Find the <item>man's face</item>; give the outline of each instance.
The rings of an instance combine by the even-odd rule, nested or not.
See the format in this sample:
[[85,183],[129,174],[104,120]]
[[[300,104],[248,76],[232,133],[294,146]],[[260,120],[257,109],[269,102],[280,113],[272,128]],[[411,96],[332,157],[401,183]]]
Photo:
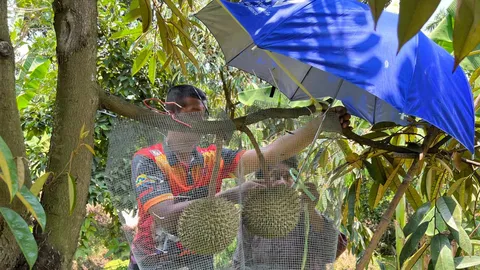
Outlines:
[[[182,121],[189,123],[195,122],[204,119],[206,109],[202,101],[196,98],[187,97],[182,100],[180,104],[183,107],[176,113],[177,118]],[[191,148],[195,146],[199,143],[200,139],[200,134],[183,132],[179,132],[169,131],[169,144],[176,147],[178,151],[185,152],[191,151]]]
[[275,168],[271,171],[270,177],[274,182],[273,186],[280,185],[285,185],[290,186],[294,183],[289,171],[291,169],[286,165],[282,163]]
[[199,99],[191,97],[187,97],[183,99],[180,105],[182,106],[182,107],[179,112],[180,113],[194,113],[192,112],[204,113],[206,108],[204,106],[203,102]]

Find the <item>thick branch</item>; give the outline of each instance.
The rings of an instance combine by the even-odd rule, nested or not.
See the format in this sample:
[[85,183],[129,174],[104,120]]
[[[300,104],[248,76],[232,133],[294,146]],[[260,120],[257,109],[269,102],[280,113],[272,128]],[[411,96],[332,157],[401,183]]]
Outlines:
[[169,130],[175,131],[194,132],[208,134],[217,134],[234,131],[235,130],[243,130],[244,127],[267,119],[276,118],[297,118],[301,116],[307,116],[315,112],[315,106],[311,106],[302,108],[282,109],[284,108],[272,108],[260,111],[241,117],[231,120],[207,121],[199,121],[195,123],[191,123],[191,128],[187,127],[172,120],[170,116],[156,113],[152,111],[127,102],[121,98],[107,93],[99,89],[100,107],[106,109],[123,116],[140,121],[156,119],[165,123],[168,123]]

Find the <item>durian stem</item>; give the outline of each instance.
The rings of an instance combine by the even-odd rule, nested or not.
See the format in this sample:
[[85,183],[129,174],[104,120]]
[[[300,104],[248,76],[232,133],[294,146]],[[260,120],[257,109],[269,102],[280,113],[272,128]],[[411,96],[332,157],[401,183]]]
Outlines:
[[308,256],[308,243],[310,228],[310,220],[309,215],[308,206],[307,203],[304,207],[305,217],[305,231],[304,250],[302,262],[302,265],[301,270],[303,270],[305,269]]
[[242,129],[242,130],[249,138],[252,144],[253,145],[259,160],[260,166],[260,168],[262,172],[263,177],[264,177],[268,174],[267,169],[265,158],[263,154],[260,149],[259,145],[255,138],[255,137],[251,131],[248,127],[244,126]]
[[221,155],[223,145],[222,144],[222,140],[220,136],[218,136],[217,135],[215,144],[216,146],[215,158],[215,162],[211,177],[209,184],[208,193],[208,197],[211,198],[215,196],[218,177],[220,169]]

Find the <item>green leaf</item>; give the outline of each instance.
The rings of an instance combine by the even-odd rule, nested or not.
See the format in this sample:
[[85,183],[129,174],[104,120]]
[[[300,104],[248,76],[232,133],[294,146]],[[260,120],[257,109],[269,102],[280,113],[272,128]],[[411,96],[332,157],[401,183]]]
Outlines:
[[177,17],[185,23],[185,25],[189,25],[189,23],[185,16],[183,14],[176,6],[171,0],[163,0],[163,1]]
[[470,77],[469,82],[472,85],[474,85],[475,82],[480,75],[480,68],[479,68],[475,70]]
[[[435,214],[434,218],[430,220],[428,230],[427,228],[426,235],[431,236],[433,236],[439,232],[441,233],[445,233],[449,231],[449,228],[440,215],[437,208],[433,208],[434,212],[433,213]],[[430,212],[426,214],[429,216]]]
[[149,61],[148,76],[149,80],[152,85],[155,83],[156,69],[156,58],[155,56],[151,56]]
[[139,0],[132,0],[130,4],[130,5],[129,9],[132,10],[138,8],[139,8]]
[[11,152],[8,146],[1,136],[0,139],[0,169],[3,175],[2,178],[6,184],[8,188],[10,196],[10,203],[14,197],[18,190],[18,186],[17,175],[16,165]]
[[377,23],[378,21],[381,15],[381,14],[386,6],[388,0],[369,0],[369,5],[371,10],[372,16],[374,20],[374,28],[376,31]]
[[179,50],[178,50],[176,46],[172,46],[173,51],[176,59],[178,63],[179,63],[183,73],[186,76],[188,73],[185,63],[181,55]]
[[458,226],[458,231],[452,230],[451,231],[453,237],[458,243],[461,248],[468,254],[472,254],[472,251],[473,247],[469,236],[461,226]]
[[134,62],[132,68],[132,76],[136,74],[142,67],[144,67],[147,62],[151,56],[152,54],[152,50],[147,46],[146,48],[142,49],[138,55],[134,60]]
[[413,269],[414,266],[424,253],[428,246],[425,242],[414,254],[405,261],[403,266],[402,269]]
[[436,202],[436,206],[444,221],[446,222],[449,227],[457,231],[458,231],[458,228],[452,213],[449,208],[448,206],[445,198],[449,198],[447,197],[439,197]]
[[46,217],[45,212],[37,197],[33,194],[30,191],[26,186],[23,186],[17,194],[17,196],[24,205],[28,211],[32,214],[44,231],[45,228],[46,222]]
[[30,189],[30,191],[34,196],[38,196],[42,188],[45,183],[49,178],[52,173],[48,172],[46,173],[45,173],[36,180],[33,184]]
[[117,39],[132,35],[136,36],[135,37],[135,38],[141,35],[142,33],[142,28],[143,27],[139,26],[138,27],[130,29],[129,28],[122,30],[118,32],[113,33],[110,38],[113,39]]
[[[158,29],[162,43],[162,47],[165,53],[168,55],[170,54],[169,50],[168,35],[169,37],[168,33],[167,26],[165,21],[159,12],[156,12],[157,23]],[[164,62],[166,61],[165,59]]]
[[21,110],[27,107],[32,99],[35,97],[36,92],[33,90],[29,91],[27,91],[17,96],[16,100],[17,102],[17,106],[18,110]]
[[199,68],[199,66],[198,62],[193,55],[193,54],[190,53],[188,49],[181,45],[176,45],[189,59],[195,67]]
[[400,266],[402,266],[407,259],[415,252],[420,241],[424,235],[428,227],[428,222],[423,222],[425,223],[420,224],[414,232],[409,236],[408,236],[406,241],[401,251],[399,260],[400,262]]
[[68,187],[69,203],[69,207],[70,215],[72,214],[76,204],[76,184],[75,180],[71,174],[69,173],[67,174],[68,182]]
[[34,265],[37,259],[38,255],[38,247],[36,242],[31,232],[28,225],[22,217],[12,210],[4,207],[0,207],[0,212],[8,225],[14,236],[17,242],[31,269]]
[[355,212],[356,192],[359,181],[358,179],[350,186],[348,196],[348,224],[353,224],[353,223]]
[[435,270],[444,270],[442,269],[448,270],[455,269],[453,257],[451,249],[450,241],[449,241],[447,236],[441,234],[437,234],[432,238],[431,243],[431,252],[432,260]]
[[471,177],[472,176],[468,176],[461,178],[455,181],[450,187],[447,192],[447,196],[452,196],[454,193],[463,182],[467,179]]
[[139,0],[139,5],[140,13],[142,20],[142,31],[145,33],[150,27],[151,26],[153,13],[152,12],[151,1],[149,0]]
[[[189,33],[188,33],[179,25],[172,20],[170,20],[169,23],[173,25],[179,32],[182,36],[188,40],[191,44],[195,44],[191,38],[190,37]],[[195,45],[194,48],[196,48]]]
[[418,208],[415,213],[411,216],[408,222],[404,228],[403,229],[405,236],[408,236],[414,232],[417,228],[425,216],[427,212],[431,210],[431,204],[432,203],[428,202]]
[[479,265],[480,265],[480,256],[470,256],[466,257],[456,257],[454,260],[455,265],[455,269],[463,269],[473,267]]
[[401,0],[400,3],[400,7],[398,28],[397,32],[399,44],[398,47],[398,53],[404,44],[417,34],[435,11],[439,4],[441,0]]
[[86,144],[82,144],[86,149],[87,147],[87,150],[95,156],[95,154],[94,150],[90,145]]
[[129,23],[135,20],[140,17],[141,17],[141,10],[140,8],[136,8],[131,10],[128,13],[127,12],[123,18],[126,23]]
[[368,200],[370,208],[373,209],[376,207],[376,203],[377,195],[379,192],[380,185],[378,182],[374,182],[370,190],[369,196],[369,200]]
[[462,217],[461,208],[459,204],[451,197],[441,197],[448,210],[451,214],[455,224],[456,224],[456,228],[451,227],[450,224],[447,223],[451,229],[450,230],[454,238],[459,244],[462,249],[469,254],[472,254],[472,245],[470,239],[468,235],[462,227]]
[[453,31],[453,43],[455,59],[455,64],[454,68],[456,68],[461,61],[472,51],[474,50],[476,46],[480,44],[480,2],[477,0],[457,0],[457,9],[455,15],[455,23]]
[[372,163],[367,162],[369,161],[364,161],[364,163],[371,178],[376,182],[383,185],[386,183],[386,175],[382,165],[380,159],[376,157],[375,157],[373,158],[372,159]]

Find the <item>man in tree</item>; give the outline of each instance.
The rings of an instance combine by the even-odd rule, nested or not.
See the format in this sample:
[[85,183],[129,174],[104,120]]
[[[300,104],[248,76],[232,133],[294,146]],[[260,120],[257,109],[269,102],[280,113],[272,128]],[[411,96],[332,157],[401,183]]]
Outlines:
[[[346,236],[337,230],[331,220],[315,209],[319,199],[319,193],[314,183],[303,183],[306,187],[315,198],[315,200],[310,199],[305,193],[302,193],[302,210],[299,221],[296,227],[284,237],[280,237],[269,239],[252,234],[244,225],[237,240],[242,242],[237,245],[234,257],[234,269],[241,269],[242,264],[247,269],[269,269],[282,270],[301,269],[304,251],[305,235],[305,216],[303,210],[303,205],[308,205],[310,228],[308,242],[308,253],[305,269],[314,270],[325,270],[345,251],[347,243]],[[285,185],[291,187],[294,183],[293,179],[290,174],[290,169],[298,167],[298,162],[296,157],[292,157],[283,161],[275,168],[270,172],[270,179],[274,181],[272,186]],[[259,178],[259,172],[256,172],[257,178]]]
[[[161,143],[142,149],[135,154],[132,163],[132,180],[136,188],[137,200],[139,208],[138,230],[132,245],[133,255],[130,268],[137,269],[169,269],[213,269],[213,257],[194,254],[183,247],[176,235],[178,219],[185,208],[195,200],[206,197],[208,193],[208,186],[215,162],[216,145],[212,145],[206,148],[197,147],[201,139],[195,134],[169,131],[165,143]],[[311,143],[323,119],[320,116],[294,132],[281,137],[262,150],[267,166],[275,164],[300,152]],[[206,97],[202,90],[190,85],[177,85],[168,90],[166,101],[180,105],[167,104],[167,110],[176,115],[187,114],[202,117],[207,113]],[[222,164],[219,175],[220,180],[231,176],[240,175],[240,167],[242,175],[246,175],[259,169],[260,162],[254,150],[240,151],[235,151],[228,149],[222,149],[221,154]],[[332,109],[337,117],[327,117],[322,125],[322,130],[339,131],[341,127],[348,128],[350,116],[343,107],[337,107]],[[217,181],[217,195],[237,203],[240,193],[259,185],[250,180],[243,185],[220,193],[221,181]]]

